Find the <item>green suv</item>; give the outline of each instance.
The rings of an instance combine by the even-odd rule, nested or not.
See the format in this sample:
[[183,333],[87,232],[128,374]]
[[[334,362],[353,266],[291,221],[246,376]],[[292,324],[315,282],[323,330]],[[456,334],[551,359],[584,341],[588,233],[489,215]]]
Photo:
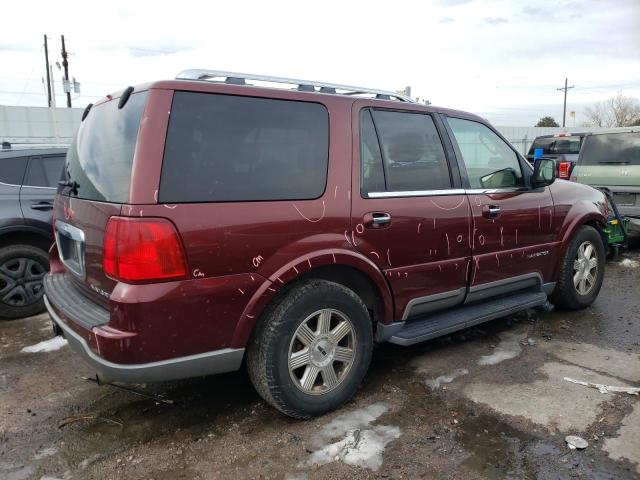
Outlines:
[[572,171],[571,180],[603,189],[608,189],[611,193],[621,214],[630,218],[629,233],[633,236],[640,236],[640,127],[628,127],[590,133],[585,136],[576,167]]

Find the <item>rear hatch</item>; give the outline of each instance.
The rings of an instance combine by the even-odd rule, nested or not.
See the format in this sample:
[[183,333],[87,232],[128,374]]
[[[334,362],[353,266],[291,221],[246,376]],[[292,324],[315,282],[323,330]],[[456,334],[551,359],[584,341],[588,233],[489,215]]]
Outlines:
[[636,216],[640,216],[640,130],[636,131],[590,135],[585,140],[578,164],[571,177],[578,182],[598,187],[606,187],[613,193],[613,197],[623,214]]
[[104,306],[108,305],[108,298],[116,283],[105,275],[102,268],[102,256],[105,228],[109,217],[120,214],[123,204],[128,203],[134,156],[140,122],[147,98],[147,91],[131,94],[126,104],[119,109],[119,99],[111,99],[93,106],[81,124],[67,154],[62,182],[58,189],[54,213],[56,241],[60,258],[73,282],[88,296]]

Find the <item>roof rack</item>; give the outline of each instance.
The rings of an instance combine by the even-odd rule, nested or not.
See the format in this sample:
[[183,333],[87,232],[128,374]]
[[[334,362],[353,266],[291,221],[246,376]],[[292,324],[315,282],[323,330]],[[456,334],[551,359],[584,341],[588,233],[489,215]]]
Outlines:
[[220,81],[228,84],[241,85],[247,85],[246,81],[250,80],[267,83],[294,85],[300,91],[316,92],[316,87],[320,93],[351,95],[359,95],[368,94],[375,95],[377,99],[392,100],[414,103],[412,99],[405,95],[394,92],[361,87],[297,79],[231,72],[200,69],[191,69],[180,72],[175,79],[193,80]]

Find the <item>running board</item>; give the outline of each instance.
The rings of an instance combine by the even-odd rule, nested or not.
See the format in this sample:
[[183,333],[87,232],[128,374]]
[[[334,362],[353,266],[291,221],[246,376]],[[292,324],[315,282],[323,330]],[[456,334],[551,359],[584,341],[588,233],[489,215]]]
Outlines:
[[547,295],[543,292],[525,292],[511,295],[474,305],[465,305],[435,314],[408,320],[401,329],[396,332],[387,340],[391,343],[405,346],[410,345],[438,337],[494,319],[498,318],[527,309],[544,305],[547,301]]

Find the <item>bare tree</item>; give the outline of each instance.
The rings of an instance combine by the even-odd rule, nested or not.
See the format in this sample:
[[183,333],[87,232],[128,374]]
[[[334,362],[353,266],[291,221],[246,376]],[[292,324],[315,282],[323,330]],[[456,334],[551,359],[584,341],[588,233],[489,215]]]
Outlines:
[[586,126],[605,127],[621,127],[630,126],[640,119],[640,101],[634,97],[625,96],[620,92],[615,96],[601,102],[598,102],[591,107],[585,108]]

